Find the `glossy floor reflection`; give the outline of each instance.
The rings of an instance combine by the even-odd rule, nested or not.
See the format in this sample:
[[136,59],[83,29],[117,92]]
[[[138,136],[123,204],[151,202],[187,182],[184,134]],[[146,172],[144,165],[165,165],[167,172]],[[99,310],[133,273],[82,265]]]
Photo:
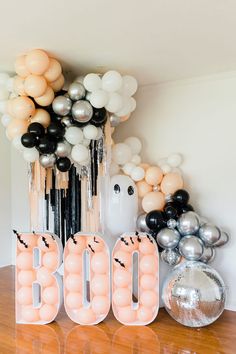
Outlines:
[[70,320],[62,309],[55,323],[46,326],[32,325],[16,325],[14,317],[14,296],[13,269],[10,267],[0,269],[0,354],[9,354],[14,353],[21,354],[25,354],[29,353],[34,354],[75,354],[79,353],[88,354],[105,354],[109,353],[120,354],[126,353],[135,354],[153,353],[176,354],[187,354],[198,353],[205,354],[226,353],[228,354],[235,353],[236,341],[236,312],[225,311],[221,318],[212,325],[201,329],[192,329],[180,325],[170,318],[164,310],[160,310],[155,322],[150,325],[145,327],[123,326],[115,320],[111,313],[104,322],[96,326],[81,326],[77,325]]

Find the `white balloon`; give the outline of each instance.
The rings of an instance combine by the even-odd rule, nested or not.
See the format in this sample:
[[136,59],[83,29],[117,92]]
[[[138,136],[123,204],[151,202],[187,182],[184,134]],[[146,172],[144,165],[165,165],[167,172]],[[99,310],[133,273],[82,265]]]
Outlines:
[[85,166],[89,165],[90,163],[90,159],[89,158],[85,160],[80,162],[80,165]]
[[99,140],[103,135],[103,131],[99,126],[97,129],[97,135],[95,140]]
[[19,136],[17,136],[13,138],[12,142],[12,146],[15,146],[13,147],[20,151],[24,151],[25,149],[26,148],[22,145],[21,140],[21,135]]
[[73,146],[71,153],[72,159],[78,163],[80,163],[87,160],[89,156],[89,152],[88,148],[81,144],[80,144]]
[[135,165],[139,165],[141,162],[141,157],[139,155],[135,154],[135,156],[134,154],[131,160],[131,162],[135,164]]
[[102,87],[105,91],[110,92],[114,92],[119,90],[122,86],[122,77],[119,72],[111,70],[105,73],[102,78]]
[[102,86],[102,81],[98,74],[91,73],[87,75],[86,75],[83,81],[83,82],[85,89],[91,92],[99,90]]
[[6,85],[6,88],[9,92],[13,92],[14,90],[14,77],[10,78],[9,78]]
[[129,100],[130,106],[130,112],[133,112],[136,108],[136,100],[132,97],[131,96]]
[[130,148],[132,152],[133,155],[138,154],[140,153],[142,148],[142,144],[140,140],[136,137],[129,137],[125,139],[124,143],[128,145]]
[[111,177],[112,176],[118,174],[120,172],[120,168],[119,165],[112,161],[110,165],[109,173]]
[[96,139],[98,131],[97,127],[93,125],[89,124],[90,125],[85,126],[83,130],[84,137],[87,139],[93,140]]
[[26,148],[28,149],[24,149],[23,154],[24,159],[28,162],[34,162],[39,159],[39,153],[37,149],[35,148]]
[[3,114],[2,118],[1,116],[1,121],[3,126],[6,127],[8,126],[12,119],[12,118],[11,116],[7,114]]
[[121,95],[115,92],[111,93],[110,92],[108,102],[105,107],[107,111],[114,113],[118,111],[122,108],[123,104],[123,100]]
[[127,175],[131,175],[131,174],[135,167],[136,167],[134,163],[130,162],[127,162],[127,163],[123,165],[122,169],[125,174]]
[[132,170],[131,174],[131,178],[136,182],[137,181],[139,181],[143,179],[145,175],[145,171],[142,167],[138,166],[137,166]]
[[120,165],[123,165],[130,161],[132,157],[132,153],[130,148],[127,144],[123,143],[117,143],[119,144],[115,144],[112,148],[112,158],[114,162]]
[[173,154],[169,155],[167,160],[169,165],[171,165],[173,167],[178,167],[182,162],[182,158],[180,154]]
[[133,77],[129,75],[125,75],[124,77],[123,75],[123,79],[122,88],[123,94],[127,95],[128,96],[132,96],[137,90],[138,85],[137,80]]
[[105,107],[108,101],[109,96],[108,95],[104,90],[100,89],[99,90],[93,91],[90,96],[89,100],[93,107],[97,108],[101,108]]
[[160,167],[165,164],[167,163],[167,159],[165,158],[161,158],[163,159],[159,159],[157,165],[158,163],[159,168]]
[[4,73],[0,73],[0,85],[2,86],[6,86],[7,84],[8,79],[9,81],[10,76],[8,74]]
[[131,111],[131,107],[132,109],[131,104],[130,97],[124,96],[123,97],[123,106],[120,110],[116,112],[116,115],[120,117],[124,116],[130,113]]
[[162,164],[160,167],[163,173],[166,174],[170,172],[171,172],[172,169],[170,165],[166,163],[167,164]]
[[90,140],[85,138],[84,138],[82,142],[82,146],[83,145],[87,147],[90,145]]
[[83,84],[84,80],[85,77],[83,76],[80,76],[76,77],[77,78],[73,81]]
[[5,112],[6,114],[7,108],[7,102],[9,101],[5,100],[4,101],[0,101],[0,113],[4,114]]
[[9,94],[8,90],[4,87],[1,86],[0,89],[0,100],[3,101],[7,100],[9,96]]
[[70,144],[74,145],[78,144],[83,141],[83,137],[84,138],[82,130],[78,127],[72,126],[68,128],[67,127],[65,134],[65,138]]

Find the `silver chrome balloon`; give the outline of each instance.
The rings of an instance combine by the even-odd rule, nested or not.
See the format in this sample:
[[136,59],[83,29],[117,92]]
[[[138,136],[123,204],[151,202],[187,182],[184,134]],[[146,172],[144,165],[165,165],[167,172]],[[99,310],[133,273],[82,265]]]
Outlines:
[[65,139],[64,141],[60,142],[58,142],[57,147],[55,153],[58,157],[66,157],[70,155],[72,147],[71,146]]
[[203,253],[200,259],[198,260],[204,263],[209,263],[213,261],[215,257],[215,250],[214,248],[205,246],[203,252]]
[[179,251],[182,256],[188,260],[192,261],[196,261],[200,259],[203,254],[203,250],[204,246],[202,241],[201,240],[201,239],[196,236],[192,235],[187,235],[189,236],[185,236],[180,240],[179,245]]
[[220,231],[221,230],[214,225],[209,223],[205,223],[207,224],[202,225],[199,230],[199,236],[202,240],[207,246],[211,246],[215,244],[216,242],[220,240],[220,235],[221,235]]
[[167,227],[172,229],[176,228],[177,224],[176,220],[174,219],[169,219],[167,222]]
[[184,262],[174,268],[167,277],[164,283],[162,294],[162,298],[166,309],[172,318],[183,325],[191,327],[202,327],[213,323],[222,313],[224,309],[226,296],[226,289],[223,281],[219,274],[211,267],[201,262]]
[[72,118],[71,118],[67,116],[63,117],[60,121],[63,126],[68,127],[72,126],[74,124]]
[[177,230],[175,230],[167,228],[163,228],[157,235],[156,239],[159,246],[160,246],[163,248],[167,248],[171,249],[175,248],[178,244],[180,239],[180,235]]
[[88,101],[82,100],[75,102],[72,107],[72,115],[73,117],[77,122],[84,123],[88,122],[92,117],[93,113],[93,109],[91,104]]
[[179,253],[176,249],[166,249],[161,252],[161,257],[162,261],[163,261],[168,264],[172,266],[174,266],[178,264],[180,262],[181,258],[180,254]]
[[72,102],[71,102],[70,98],[63,96],[58,96],[53,100],[52,105],[53,111],[60,116],[64,116],[68,115],[70,111],[72,106]]
[[120,117],[119,117],[114,114],[112,114],[109,119],[110,121],[111,127],[116,127],[120,124],[121,120]]
[[215,243],[214,242],[213,247],[220,247],[226,244],[229,240],[229,236],[226,232],[222,231],[221,230],[221,235],[219,240]]
[[86,91],[82,83],[77,82],[73,82],[69,87],[68,90],[68,94],[71,100],[76,101],[81,99],[85,97]]
[[136,226],[138,230],[144,232],[148,232],[150,231],[148,227],[147,228],[146,219],[146,215],[148,214],[142,214],[140,215],[139,215],[136,222]]
[[42,167],[46,168],[50,168],[53,167],[56,162],[56,158],[55,154],[45,154],[47,155],[42,155],[40,156],[39,161]]
[[190,211],[185,213],[180,216],[177,222],[177,226],[178,230],[182,236],[189,235],[191,235],[196,234],[199,228],[199,220],[197,214],[194,212]]

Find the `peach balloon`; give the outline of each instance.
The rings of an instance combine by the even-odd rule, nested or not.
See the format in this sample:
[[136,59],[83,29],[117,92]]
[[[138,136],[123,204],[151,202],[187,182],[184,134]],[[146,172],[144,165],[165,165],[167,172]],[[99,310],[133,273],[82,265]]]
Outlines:
[[22,287],[18,290],[17,295],[17,302],[21,305],[28,305],[32,304],[33,299],[32,292],[32,287]]
[[46,79],[42,76],[32,75],[30,75],[25,79],[24,86],[26,94],[32,97],[39,97],[45,94],[47,89],[47,84]]
[[40,123],[41,124],[46,128],[48,127],[51,121],[51,119],[49,113],[44,109],[36,109],[34,114],[32,118],[31,119],[31,123],[36,122]]
[[25,79],[23,77],[19,76],[15,76],[13,83],[13,88],[16,93],[21,96],[25,96],[26,94],[24,87],[24,83]]
[[58,292],[59,292],[57,287],[55,286],[50,286],[52,287],[47,287],[43,290],[42,297],[43,301],[47,304],[53,305],[53,304],[57,303],[59,299]]
[[141,288],[145,289],[146,290],[150,290],[154,288],[157,284],[157,280],[155,276],[150,274],[143,274],[140,279],[140,284]]
[[108,255],[104,252],[97,252],[92,256],[91,263],[91,267],[94,273],[97,273],[102,274],[107,272],[109,268],[109,264]]
[[51,235],[42,234],[42,236],[38,238],[37,245],[40,250],[44,252],[53,251],[55,251],[57,249],[57,245],[55,240],[51,237]]
[[125,252],[129,252],[130,253],[138,249],[139,244],[136,238],[130,237],[124,237],[120,242],[120,249]]
[[156,247],[155,247],[154,243],[151,242],[150,239],[146,238],[143,238],[141,244],[140,242],[139,248],[140,252],[144,254],[151,254],[155,252],[156,251]]
[[48,69],[49,65],[49,58],[47,54],[42,50],[38,49],[36,49],[31,51],[26,55],[25,62],[26,66],[30,73],[37,75],[41,75]]
[[108,297],[106,296],[94,296],[92,300],[91,305],[93,312],[97,315],[104,315],[108,313],[110,305],[110,301]]
[[113,260],[113,265],[114,263],[115,267],[122,268],[122,265],[119,263],[123,263],[126,268],[128,268],[131,264],[131,257],[129,253],[122,251],[118,251],[114,253]]
[[113,301],[116,306],[121,307],[127,306],[131,304],[131,293],[129,289],[127,288],[117,288],[113,293]]
[[51,322],[57,314],[57,308],[55,306],[47,304],[44,304],[39,310],[39,315],[41,320],[47,322]]
[[11,140],[18,136],[20,136],[27,132],[28,125],[29,125],[27,121],[22,120],[18,119],[12,119],[8,126],[7,127],[6,131],[7,135],[7,137]]
[[158,265],[157,260],[155,256],[151,255],[146,255],[142,257],[140,263],[140,270],[145,274],[154,274],[159,270],[157,269]]
[[46,107],[44,106],[49,106],[52,102],[53,101],[55,96],[54,93],[53,89],[49,86],[47,86],[46,92],[41,96],[35,98],[35,102],[37,103],[41,106]]
[[65,260],[65,268],[68,272],[75,273],[80,273],[82,269],[82,257],[80,255],[76,254],[68,254]]
[[33,282],[34,282],[36,277],[35,276],[35,272],[30,270],[21,270],[18,274],[18,281],[21,286],[31,286]]
[[114,276],[113,280],[115,285],[119,288],[128,287],[128,285],[130,285],[132,280],[131,277],[131,273],[129,271],[121,269],[116,269],[113,276]]
[[35,308],[31,305],[27,305],[29,306],[22,306],[21,311],[21,313],[23,321],[28,322],[37,322],[39,319],[39,310]]
[[141,199],[142,198],[148,193],[152,191],[152,186],[148,184],[145,180],[142,180],[136,183],[136,184],[138,191],[138,195]]
[[77,274],[70,274],[66,276],[65,281],[65,286],[68,291],[73,292],[81,292],[82,290],[82,279],[81,275]]
[[83,302],[82,295],[78,292],[71,292],[67,294],[65,301],[67,306],[71,309],[80,309],[78,308],[82,307]]
[[148,322],[152,320],[153,316],[153,311],[149,308],[144,306],[140,306],[137,312],[137,317],[140,322]]
[[84,250],[86,246],[86,238],[81,236],[80,237],[76,237],[75,235],[74,239],[70,238],[67,243],[67,246],[70,253],[81,254]]
[[61,74],[58,79],[52,82],[50,82],[50,85],[54,91],[55,92],[56,92],[60,91],[63,87],[65,80],[63,75]]
[[42,262],[43,266],[52,270],[56,270],[59,264],[59,256],[57,252],[48,252],[43,255]]
[[106,275],[96,274],[92,279],[91,284],[91,288],[92,292],[96,295],[107,295],[107,294],[109,290],[109,279]]
[[150,192],[145,195],[142,201],[142,206],[143,210],[147,213],[153,210],[162,210],[165,204],[165,197],[163,193],[154,191],[156,192]]
[[148,167],[149,169],[150,165],[146,163],[142,163],[138,166],[142,167],[146,172],[147,169]]
[[135,322],[136,320],[136,311],[134,310],[129,306],[125,307],[123,307],[119,308],[118,313],[118,318],[121,322],[125,324],[128,323]]
[[128,114],[124,116],[120,117],[120,121],[123,122],[127,121],[130,117],[131,113]]
[[52,82],[57,80],[61,74],[62,73],[62,69],[60,64],[56,59],[52,58],[50,58],[49,61],[49,66],[47,70],[44,74],[44,76],[48,82]]
[[19,269],[24,270],[32,270],[33,262],[33,257],[31,253],[27,252],[20,252],[16,259],[16,264]]
[[24,78],[28,76],[29,74],[30,76],[30,73],[26,66],[25,58],[27,58],[23,55],[18,57],[17,58],[15,62],[15,70],[18,75]]
[[87,237],[87,247],[91,250],[89,246],[90,245],[95,252],[98,252],[103,250],[104,249],[104,245],[103,241],[99,238],[95,236],[91,236],[93,237]]
[[182,189],[183,187],[183,180],[182,176],[178,173],[173,173],[167,173],[164,177],[161,184],[161,189],[164,194],[166,194],[166,195],[175,193],[178,189]]
[[158,298],[157,293],[151,290],[146,290],[142,292],[141,293],[140,298],[140,302],[143,306],[148,307],[152,307],[157,305],[158,303]]
[[161,183],[163,177],[163,173],[160,167],[156,166],[152,166],[146,169],[145,179],[148,184],[155,186]]
[[42,267],[37,270],[37,274],[36,276],[37,280],[43,287],[47,287],[53,284],[54,280],[54,278],[50,271],[46,267]]
[[74,314],[76,314],[75,317],[76,321],[81,324],[93,324],[96,320],[96,316],[92,309],[88,308],[81,308]]
[[37,246],[37,237],[33,234],[21,234],[20,234],[18,239],[17,237],[17,246],[19,250],[27,252],[32,252],[33,248]]
[[29,119],[35,112],[35,106],[33,101],[28,97],[18,97],[14,99],[13,98],[12,104],[12,108],[11,108],[14,119],[15,118],[23,120]]

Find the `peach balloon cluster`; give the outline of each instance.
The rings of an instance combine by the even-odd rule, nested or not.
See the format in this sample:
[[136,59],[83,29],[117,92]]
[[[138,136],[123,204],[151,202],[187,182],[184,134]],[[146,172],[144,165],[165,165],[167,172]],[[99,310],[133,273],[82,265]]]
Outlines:
[[[100,236],[88,236],[79,234],[75,234],[67,243],[64,253],[64,262],[65,266],[64,277],[64,286],[65,308],[68,315],[74,322],[84,325],[88,324],[90,325],[99,323],[107,316],[110,306],[110,288],[109,284],[110,280],[109,267],[109,251],[107,246]],[[88,270],[83,261],[84,253],[85,252],[89,253],[90,265],[90,277],[86,280],[90,281],[90,290],[87,286],[88,283],[84,280],[85,275],[88,274]]]
[[[60,257],[61,251],[59,247],[59,243],[56,236],[51,234],[44,234],[38,235],[33,233],[31,234],[17,234],[17,247],[16,270],[16,315],[18,323],[37,323],[42,324],[53,321],[57,315],[60,304],[60,291],[57,279],[52,275],[57,269],[61,261]],[[39,294],[36,296],[32,288],[32,282],[39,283],[41,290],[41,301]],[[38,258],[33,250],[38,247],[41,252],[41,257]],[[34,302],[38,299],[38,306],[36,306]]]
[[[159,302],[159,296],[158,289],[159,285],[158,278],[158,253],[157,246],[153,238],[144,234],[129,234],[124,236],[119,240],[118,240],[113,251],[113,291],[112,304],[114,314],[119,321],[126,325],[145,325],[153,321],[157,314]],[[132,302],[132,296],[134,292],[132,288],[133,280],[137,281],[139,284],[139,292],[136,304]],[[138,253],[139,262],[138,263],[138,274],[136,274],[137,278],[133,279],[133,253]]]

